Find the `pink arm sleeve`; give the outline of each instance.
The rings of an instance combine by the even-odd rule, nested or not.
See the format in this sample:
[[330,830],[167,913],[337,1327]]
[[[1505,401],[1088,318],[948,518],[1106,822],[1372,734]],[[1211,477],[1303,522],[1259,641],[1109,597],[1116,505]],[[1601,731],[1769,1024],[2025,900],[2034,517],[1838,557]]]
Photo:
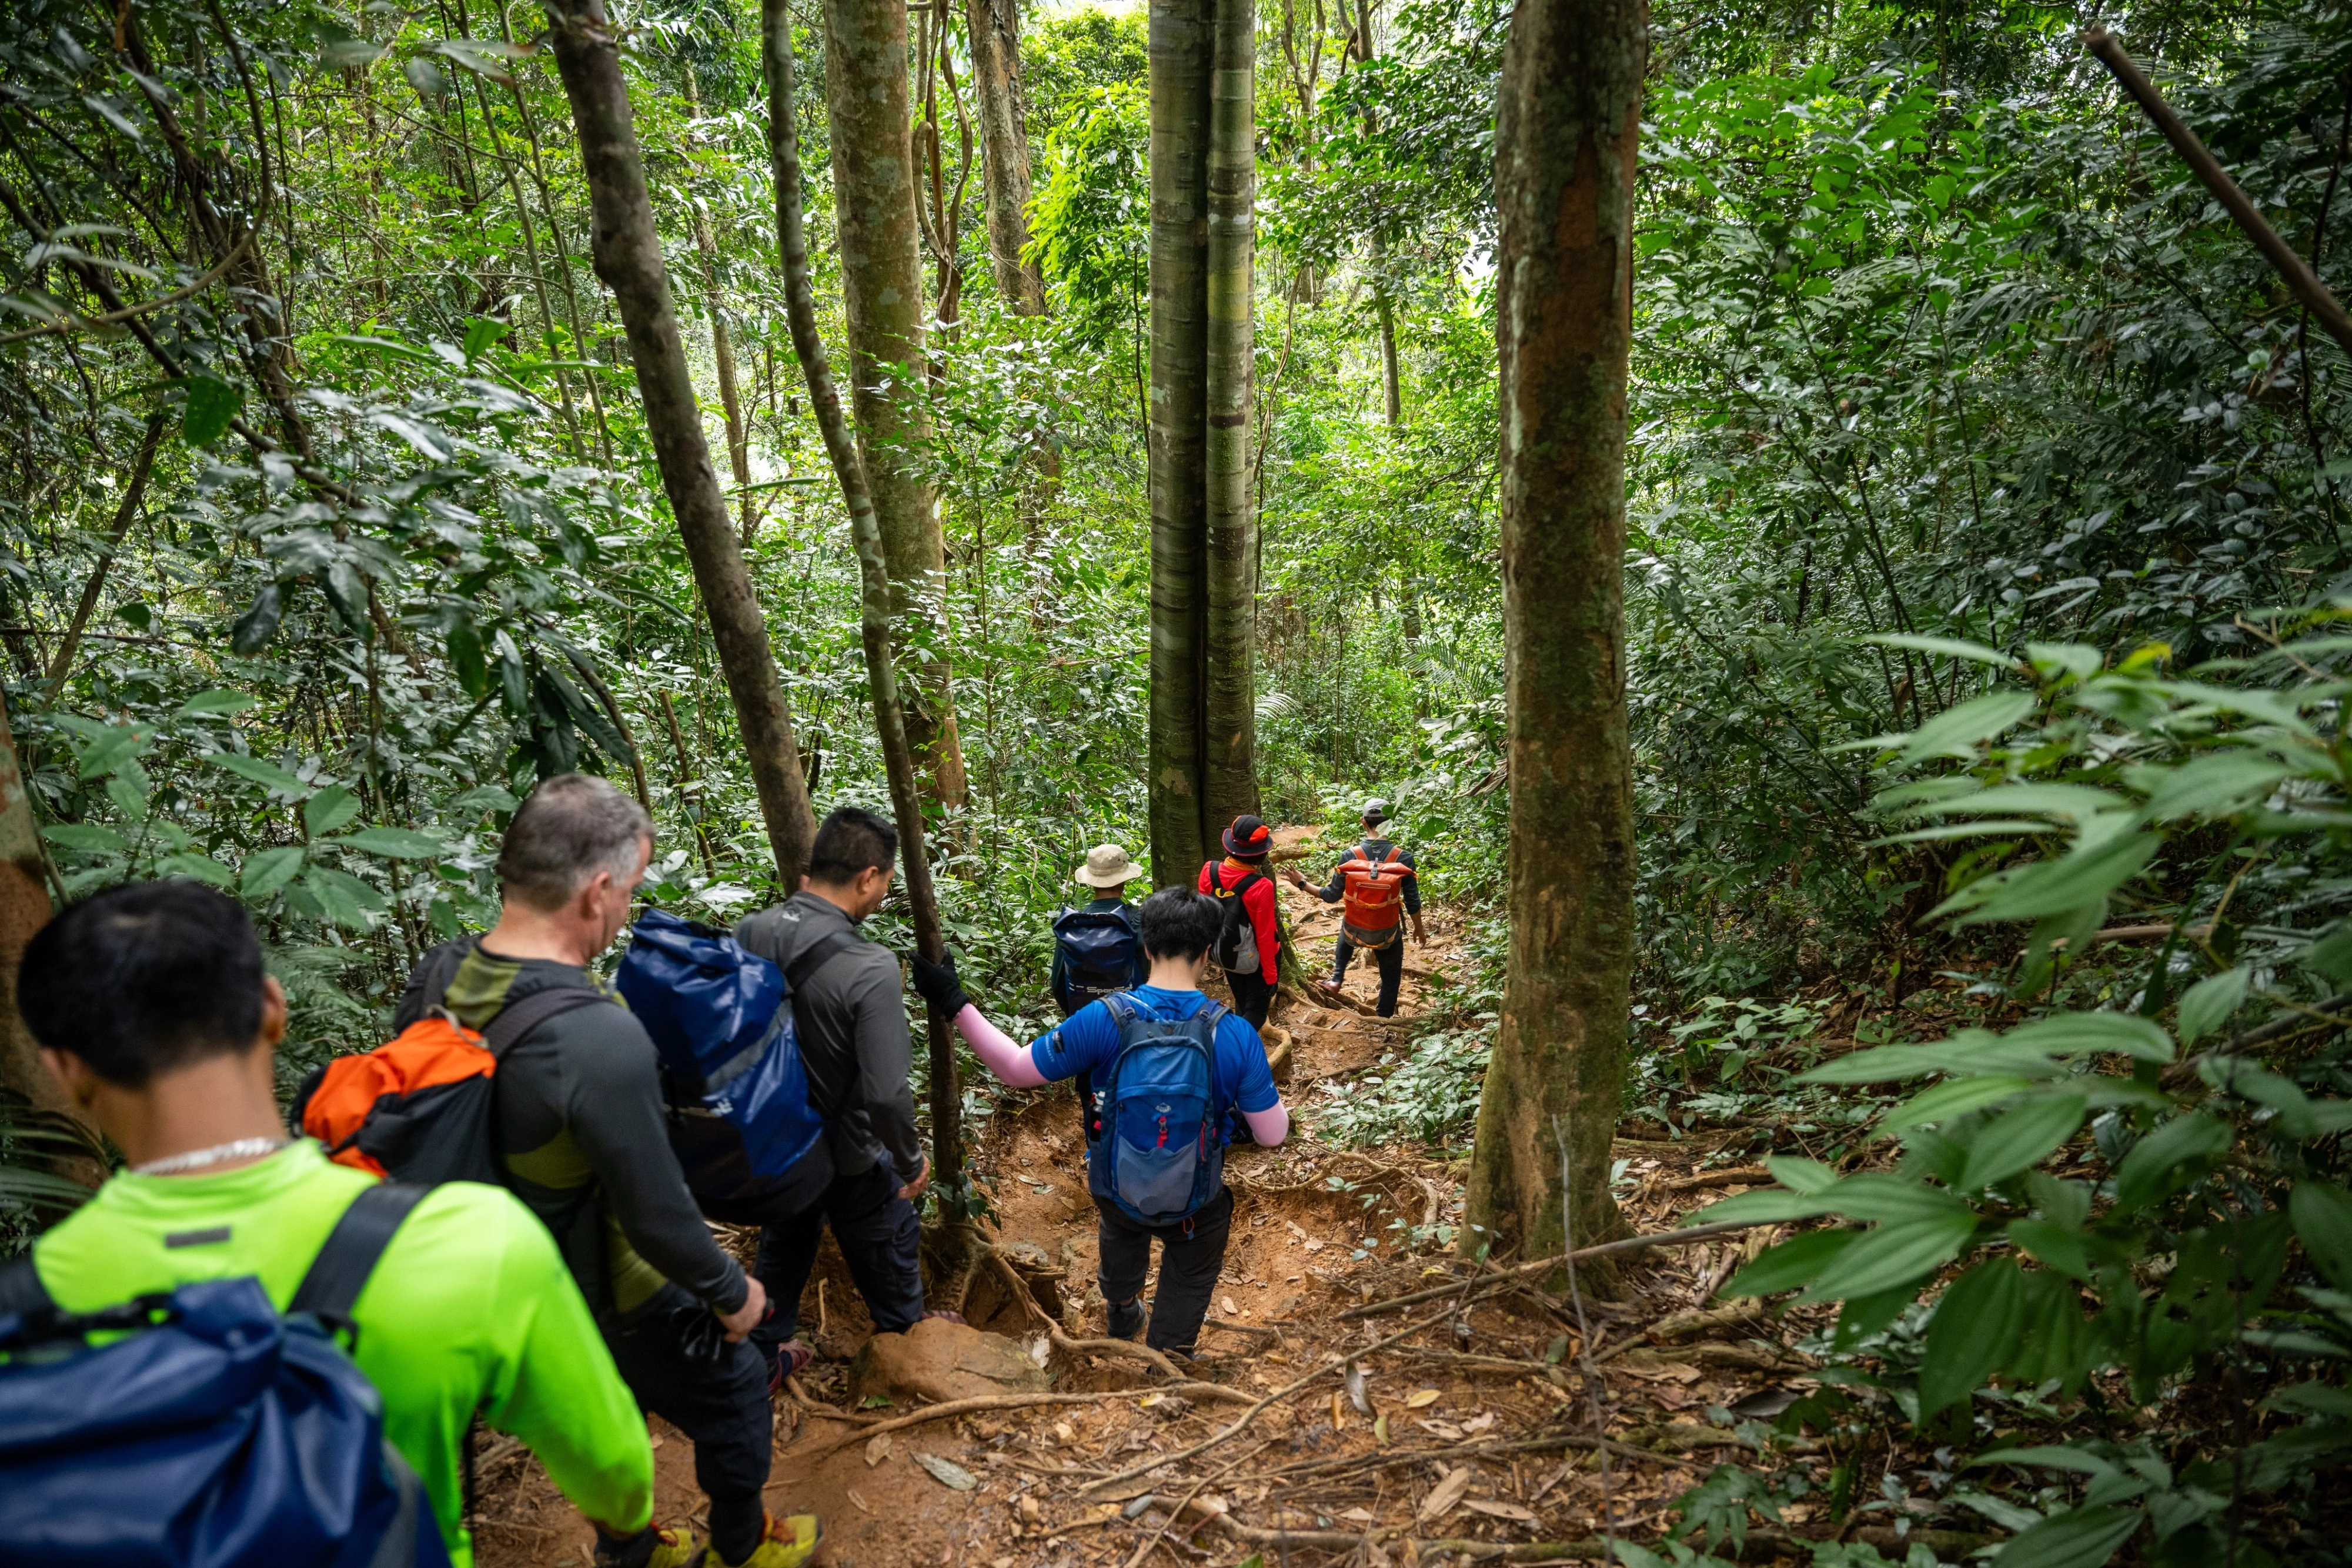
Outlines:
[[992,1072],[1010,1087],[1038,1087],[1048,1082],[1036,1067],[1030,1051],[1004,1034],[982,1015],[976,1006],[968,1002],[953,1019],[961,1034]]
[[1259,1146],[1270,1148],[1280,1145],[1286,1137],[1290,1121],[1286,1106],[1278,1100],[1275,1105],[1264,1111],[1242,1113],[1254,1140]]

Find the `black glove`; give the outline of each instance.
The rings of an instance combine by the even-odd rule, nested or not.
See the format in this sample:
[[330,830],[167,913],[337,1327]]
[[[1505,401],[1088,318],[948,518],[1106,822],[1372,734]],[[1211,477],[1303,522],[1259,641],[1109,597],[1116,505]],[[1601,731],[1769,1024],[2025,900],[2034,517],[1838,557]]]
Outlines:
[[947,953],[942,961],[935,964],[915,952],[908,955],[913,985],[919,995],[944,1018],[952,1019],[968,1002],[958,976],[952,953]]

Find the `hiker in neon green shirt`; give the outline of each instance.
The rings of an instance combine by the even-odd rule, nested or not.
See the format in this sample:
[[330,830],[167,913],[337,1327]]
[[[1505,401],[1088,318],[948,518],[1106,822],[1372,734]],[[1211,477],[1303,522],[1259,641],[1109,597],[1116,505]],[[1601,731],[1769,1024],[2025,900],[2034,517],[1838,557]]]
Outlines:
[[[375,1178],[328,1161],[317,1143],[287,1139],[274,1092],[274,1049],[286,1030],[286,1005],[241,907],[195,883],[172,882],[119,887],[71,904],[28,947],[18,980],[19,1006],[51,1071],[123,1152],[128,1163],[89,1203],[36,1240],[33,1255],[42,1287],[67,1311],[86,1312],[192,1281],[253,1275],[282,1312],[345,1207]],[[651,1521],[652,1464],[647,1429],[545,1227],[512,1195],[490,1186],[454,1182],[435,1187],[402,1222],[355,1301],[352,1357],[383,1396],[385,1434],[423,1480],[456,1568],[473,1561],[462,1518],[465,1445],[472,1414],[526,1442],[582,1513],[613,1535],[637,1535]]]

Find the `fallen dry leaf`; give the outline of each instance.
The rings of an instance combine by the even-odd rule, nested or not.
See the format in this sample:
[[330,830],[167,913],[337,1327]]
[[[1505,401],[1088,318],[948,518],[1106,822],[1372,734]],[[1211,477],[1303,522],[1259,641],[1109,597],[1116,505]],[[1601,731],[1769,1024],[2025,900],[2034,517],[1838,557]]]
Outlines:
[[1435,1403],[1441,1396],[1439,1390],[1434,1388],[1423,1388],[1413,1393],[1405,1402],[1407,1409],[1423,1408]]
[[1475,1434],[1485,1430],[1496,1425],[1496,1417],[1494,1412],[1488,1411],[1460,1424],[1464,1434]]
[[853,1487],[852,1489],[845,1489],[845,1494],[850,1501],[863,1512],[872,1516],[874,1511]]
[[1523,1523],[1535,1524],[1540,1522],[1538,1516],[1530,1510],[1517,1504],[1496,1500],[1474,1499],[1465,1500],[1464,1506],[1482,1514]]
[[892,1437],[887,1434],[882,1434],[870,1440],[865,1448],[865,1460],[869,1468],[877,1466],[888,1458],[893,1447]]
[[1416,1521],[1426,1522],[1441,1519],[1461,1502],[1474,1475],[1472,1467],[1465,1465],[1449,1472],[1432,1490],[1423,1500],[1416,1513]]
[[1370,1511],[1360,1507],[1348,1510],[1336,1517],[1359,1523],[1370,1524],[1378,1523],[1377,1517]]
[[1241,1310],[1232,1296],[1227,1295],[1223,1298],[1221,1302],[1223,1312],[1229,1316],[1238,1316]]

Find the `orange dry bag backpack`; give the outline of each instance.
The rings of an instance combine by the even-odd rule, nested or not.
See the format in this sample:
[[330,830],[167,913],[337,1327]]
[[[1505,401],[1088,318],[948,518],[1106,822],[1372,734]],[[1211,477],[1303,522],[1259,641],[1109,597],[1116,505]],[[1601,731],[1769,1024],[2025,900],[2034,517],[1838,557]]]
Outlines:
[[461,1025],[437,1005],[447,976],[431,995],[432,1010],[382,1047],[331,1061],[308,1075],[295,1099],[291,1119],[303,1134],[321,1141],[335,1162],[420,1186],[452,1180],[501,1182],[491,1119],[496,1063],[509,1047],[541,1022],[573,1009],[608,999],[587,987],[559,987],[527,996],[504,1008],[480,1034]]
[[1406,880],[1416,873],[1412,866],[1403,863],[1401,852],[1393,848],[1375,862],[1360,844],[1338,868],[1344,880],[1343,934],[1357,947],[1384,948],[1399,938],[1402,929],[1402,895]]

